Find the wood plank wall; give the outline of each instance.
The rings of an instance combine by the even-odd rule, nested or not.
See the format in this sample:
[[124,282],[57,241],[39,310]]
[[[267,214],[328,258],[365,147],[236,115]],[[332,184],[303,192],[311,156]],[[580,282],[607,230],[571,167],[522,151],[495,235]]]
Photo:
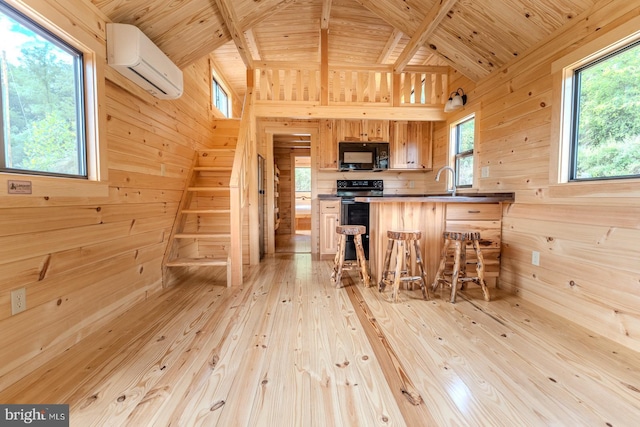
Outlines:
[[[161,263],[182,191],[195,149],[205,147],[212,138],[212,118],[209,94],[201,88],[210,80],[209,58],[204,59],[184,69],[185,93],[178,101],[161,101],[140,90],[132,94],[110,80],[106,84],[106,101],[109,186],[109,197],[37,197],[0,195],[0,329],[4,343],[0,348],[0,389],[45,362],[54,354],[60,353],[128,308],[161,288]],[[22,287],[26,288],[27,310],[11,317],[10,291]],[[127,82],[105,66],[106,76],[127,87]],[[87,16],[95,17],[93,6],[75,3],[75,13],[85,7]]]
[[278,147],[274,145],[274,161],[277,165],[280,171],[280,175],[279,196],[278,200],[280,216],[280,225],[276,231],[276,234],[291,234],[293,230],[292,224],[293,220],[293,212],[291,200],[292,184],[292,178],[293,170],[291,162],[291,149]]
[[[469,104],[465,111],[479,111],[480,139],[478,149],[478,167],[490,166],[490,177],[479,179],[479,191],[515,191],[517,202],[504,210],[502,261],[500,287],[512,290],[520,296],[633,349],[640,351],[640,227],[640,186],[637,182],[627,183],[622,190],[613,183],[569,189],[550,186],[550,153],[554,102],[551,63],[640,14],[638,2],[615,2],[602,1],[591,11],[576,18],[570,27],[557,32],[503,69],[474,86],[463,78],[454,75],[451,91],[462,85],[469,95]],[[440,124],[437,129],[434,154],[434,171],[445,163],[448,125]],[[540,252],[540,267],[531,265],[532,251]]]

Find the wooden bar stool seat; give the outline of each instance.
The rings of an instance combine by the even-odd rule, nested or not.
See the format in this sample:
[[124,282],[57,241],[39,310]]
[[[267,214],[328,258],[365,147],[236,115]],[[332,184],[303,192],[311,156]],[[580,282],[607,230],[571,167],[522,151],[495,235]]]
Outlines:
[[[341,286],[342,273],[344,270],[359,269],[361,279],[366,287],[370,287],[370,276],[368,272],[366,261],[362,244],[362,236],[366,231],[365,225],[340,225],[335,227],[338,235],[338,249],[334,261],[333,271],[331,277],[332,284],[335,286]],[[354,236],[354,242],[356,250],[356,260],[352,261],[345,261],[345,251],[347,238],[348,234]]]
[[[479,232],[444,232],[443,235],[444,240],[439,267],[432,285],[434,291],[442,284],[446,284],[451,287],[451,303],[455,303],[457,288],[460,283],[460,290],[464,290],[466,282],[474,282],[481,286],[485,301],[490,301],[490,295],[484,277],[484,261],[480,246],[481,236]],[[466,249],[468,243],[471,243],[476,256],[476,276],[467,276],[467,266]],[[453,250],[453,267],[452,271],[446,271],[446,264],[450,249]],[[452,278],[450,281],[444,278],[448,275]]]
[[[424,299],[429,300],[428,291],[426,285],[426,275],[421,257],[420,240],[423,234],[419,231],[395,231],[391,230],[387,232],[388,243],[384,261],[382,275],[379,285],[379,291],[383,292],[387,284],[393,283],[392,299],[397,302],[400,282],[411,283],[419,283],[423,294]],[[413,247],[416,265],[419,271],[419,275],[411,275],[411,251]],[[396,245],[396,256],[395,269],[390,269],[392,254],[394,245]]]

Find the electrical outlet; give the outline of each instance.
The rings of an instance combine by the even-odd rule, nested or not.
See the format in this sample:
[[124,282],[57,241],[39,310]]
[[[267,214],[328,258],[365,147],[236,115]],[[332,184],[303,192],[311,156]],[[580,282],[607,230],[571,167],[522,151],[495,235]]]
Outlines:
[[537,251],[532,251],[532,261],[531,261],[534,266],[539,266],[540,264],[540,253]]
[[410,180],[409,183],[409,188],[411,189],[415,188],[415,182],[412,180]]
[[489,176],[489,166],[485,166],[481,168],[481,177],[484,178],[488,178]]
[[12,316],[26,310],[26,288],[22,288],[16,289],[11,291],[11,300]]

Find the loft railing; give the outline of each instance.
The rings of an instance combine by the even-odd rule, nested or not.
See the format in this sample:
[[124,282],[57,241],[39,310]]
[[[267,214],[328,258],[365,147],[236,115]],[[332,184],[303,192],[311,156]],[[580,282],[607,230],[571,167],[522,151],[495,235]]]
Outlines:
[[[426,106],[443,105],[446,101],[448,82],[448,67],[408,66],[403,73],[393,73],[392,66],[380,65],[361,66],[345,65],[336,65],[330,66],[327,73],[326,82],[322,81],[321,65],[317,63],[311,64],[303,64],[280,62],[260,63],[256,68],[254,77],[255,103],[284,102],[319,105],[322,99],[326,99],[327,105],[348,105],[415,106]],[[327,96],[322,97],[324,90]]]
[[243,107],[242,116],[233,165],[229,184],[230,188],[230,248],[228,273],[232,279],[227,282],[234,286],[241,285],[243,281],[243,247],[248,238],[244,233],[243,222],[248,219],[250,182],[251,173],[254,168],[252,162],[255,155],[255,145],[254,141],[255,127],[253,110],[253,88],[249,87],[246,93]]

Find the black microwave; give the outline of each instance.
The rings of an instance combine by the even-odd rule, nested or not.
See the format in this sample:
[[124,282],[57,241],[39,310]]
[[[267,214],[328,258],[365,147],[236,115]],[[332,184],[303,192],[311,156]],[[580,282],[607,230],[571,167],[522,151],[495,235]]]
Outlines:
[[344,171],[358,170],[381,171],[389,168],[389,142],[377,142],[373,143],[363,142],[339,142],[339,170]]

